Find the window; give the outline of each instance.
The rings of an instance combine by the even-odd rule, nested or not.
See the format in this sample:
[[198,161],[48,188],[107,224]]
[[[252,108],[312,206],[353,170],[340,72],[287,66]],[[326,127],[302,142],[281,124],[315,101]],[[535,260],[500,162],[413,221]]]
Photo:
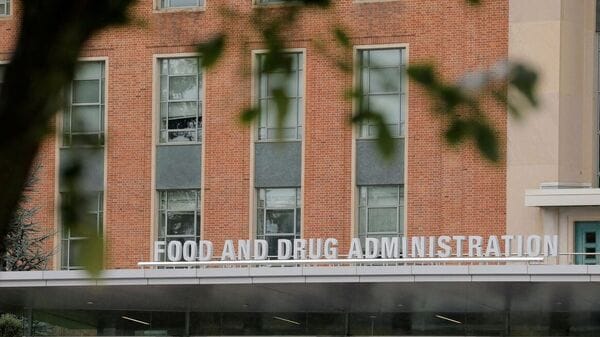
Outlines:
[[296,238],[300,238],[301,232],[301,197],[299,188],[269,188],[258,190],[257,219],[257,239],[264,239],[268,241],[269,249],[269,256],[277,256],[277,243],[279,239],[285,239],[292,240]]
[[[361,99],[362,109],[382,114],[393,137],[400,137],[404,135],[406,90],[404,75],[405,59],[405,50],[401,48],[385,49],[363,50],[359,52],[360,71],[359,76],[359,90],[362,95]],[[377,136],[377,126],[373,121],[367,120],[360,127],[359,137],[364,138],[372,138]]]
[[10,1],[11,0],[0,0],[0,17],[3,16],[8,16],[11,14]]
[[359,203],[358,222],[359,226],[358,233],[360,238],[373,237],[395,237],[403,234],[404,202],[404,190],[402,186],[396,185],[388,186],[363,186],[359,187]]
[[201,142],[202,120],[202,78],[199,60],[196,56],[187,58],[172,58],[160,60],[160,142],[161,143]]
[[[86,243],[90,236],[96,235],[103,237],[103,192],[94,192],[89,197],[88,202],[85,208],[83,223],[75,228],[67,229],[63,219],[62,230],[61,268],[66,270],[81,269],[83,265],[82,261],[83,251],[87,248]],[[69,202],[67,194],[61,194],[64,201]]]
[[600,255],[596,255],[600,253],[600,222],[575,222],[575,249],[577,253],[583,255],[576,255],[575,259],[577,264],[584,264],[588,265],[593,264],[598,264]]
[[204,0],[160,0],[160,4],[159,4],[161,9],[176,8],[181,8],[200,7],[204,5]]
[[99,146],[104,144],[105,83],[105,75],[104,62],[80,62],[75,72],[74,78],[66,94],[66,105],[63,118],[63,146],[79,146],[84,145]]
[[[158,232],[158,240],[165,241],[167,245],[171,241],[176,240],[181,242],[190,241],[197,241],[200,237],[200,190],[171,190],[169,191],[159,191],[160,197]],[[163,255],[160,260],[165,260],[167,256]]]
[[[258,55],[259,70],[258,83],[258,96],[257,98],[260,110],[260,116],[258,128],[258,140],[292,140],[301,139],[302,135],[303,97],[303,53],[289,53],[288,56],[290,60],[291,67],[289,73],[282,69],[276,71],[268,72],[264,70],[265,55]],[[282,90],[288,99],[288,104],[285,119],[279,124],[279,112],[273,92],[278,89]],[[280,124],[282,128],[278,129]]]

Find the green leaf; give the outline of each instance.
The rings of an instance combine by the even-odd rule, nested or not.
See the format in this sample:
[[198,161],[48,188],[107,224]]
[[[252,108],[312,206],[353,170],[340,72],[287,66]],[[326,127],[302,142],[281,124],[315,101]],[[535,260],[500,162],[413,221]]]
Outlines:
[[393,157],[394,151],[394,144],[392,136],[388,126],[382,117],[378,119],[377,128],[378,126],[378,136],[376,142],[378,148],[383,157],[389,160]]
[[477,146],[479,150],[484,156],[484,157],[493,162],[498,162],[500,158],[499,149],[498,139],[492,127],[488,123],[480,121],[472,122],[474,136]]
[[409,77],[413,80],[429,89],[433,89],[437,84],[437,79],[432,65],[412,65],[407,68],[407,73]]
[[350,48],[351,47],[351,43],[350,39],[346,33],[345,32],[345,31],[338,27],[337,26],[334,30],[334,34],[336,39],[342,46],[346,48]]
[[104,262],[103,254],[104,250],[104,241],[101,237],[96,234],[86,239],[86,249],[83,250],[82,255],[82,259],[83,263],[87,270],[93,277],[98,276],[103,268]]
[[513,86],[521,93],[525,96],[529,102],[534,107],[538,105],[536,91],[537,87],[538,77],[537,73],[529,68],[522,64],[518,64],[513,67],[510,76],[510,84]]
[[275,102],[277,109],[277,128],[278,138],[283,138],[283,125],[285,120],[288,113],[288,105],[289,100],[287,96],[282,88],[276,88],[272,90],[273,98]]
[[240,119],[242,123],[248,124],[258,117],[260,113],[260,109],[256,107],[251,107],[244,110],[243,110],[240,116]]
[[445,132],[445,138],[449,143],[454,145],[462,142],[467,135],[469,131],[469,127],[466,123],[459,119],[454,119],[448,128]]
[[203,67],[208,69],[213,66],[218,60],[223,53],[225,45],[226,40],[226,36],[221,33],[208,41],[204,43],[199,44],[196,49],[201,55],[202,68]]

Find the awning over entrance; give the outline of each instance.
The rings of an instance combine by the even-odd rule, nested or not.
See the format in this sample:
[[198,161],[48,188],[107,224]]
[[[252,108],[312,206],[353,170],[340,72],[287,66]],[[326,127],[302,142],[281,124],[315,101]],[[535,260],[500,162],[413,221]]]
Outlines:
[[[61,326],[62,336],[84,329],[103,335],[134,335],[141,332],[145,335],[254,335],[290,334],[295,335],[342,334],[363,335],[422,335],[442,333],[452,335],[505,335],[527,330],[531,334],[553,335],[548,329],[555,329],[559,335],[600,333],[600,266],[548,265],[499,265],[443,266],[421,266],[278,267],[232,268],[157,270],[107,270],[99,279],[91,279],[84,272],[60,271],[16,273],[0,273],[0,309],[6,311],[24,310],[33,313],[33,321],[45,322],[51,326]],[[162,318],[171,317],[167,326],[159,326]],[[235,321],[238,328],[228,330]]]

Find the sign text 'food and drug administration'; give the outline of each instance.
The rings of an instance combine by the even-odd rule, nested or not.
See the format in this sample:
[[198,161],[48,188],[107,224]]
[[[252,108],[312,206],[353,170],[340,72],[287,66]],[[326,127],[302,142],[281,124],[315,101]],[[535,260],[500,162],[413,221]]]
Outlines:
[[[558,256],[558,235],[531,235],[527,236],[515,235],[490,236],[486,238],[479,236],[467,236],[458,235],[450,236],[384,237],[380,238],[352,239],[348,251],[344,251],[346,259],[369,259],[381,257],[385,259],[404,258],[494,257],[507,257],[512,256],[523,257]],[[280,260],[339,259],[340,255],[339,242],[334,238],[317,238],[313,239],[278,239],[277,244],[276,255],[269,256],[269,242],[265,240],[225,240],[220,255],[215,256],[223,261],[264,260],[276,258]],[[205,240],[180,242],[175,240],[170,242],[156,241],[154,245],[154,261],[161,261],[166,254],[166,260],[171,262],[188,261],[186,262],[214,260],[215,255],[215,248],[212,242]]]

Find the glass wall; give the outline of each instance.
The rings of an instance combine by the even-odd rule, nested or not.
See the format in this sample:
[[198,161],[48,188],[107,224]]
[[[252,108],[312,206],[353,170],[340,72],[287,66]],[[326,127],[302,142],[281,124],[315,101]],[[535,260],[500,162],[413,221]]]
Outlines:
[[600,335],[600,312],[512,312],[498,311],[457,313],[453,312],[413,312],[357,313],[327,312],[301,313],[230,312],[222,313],[107,311],[33,311],[33,330],[35,336],[230,336],[321,336],[325,335],[332,336],[596,336]]

